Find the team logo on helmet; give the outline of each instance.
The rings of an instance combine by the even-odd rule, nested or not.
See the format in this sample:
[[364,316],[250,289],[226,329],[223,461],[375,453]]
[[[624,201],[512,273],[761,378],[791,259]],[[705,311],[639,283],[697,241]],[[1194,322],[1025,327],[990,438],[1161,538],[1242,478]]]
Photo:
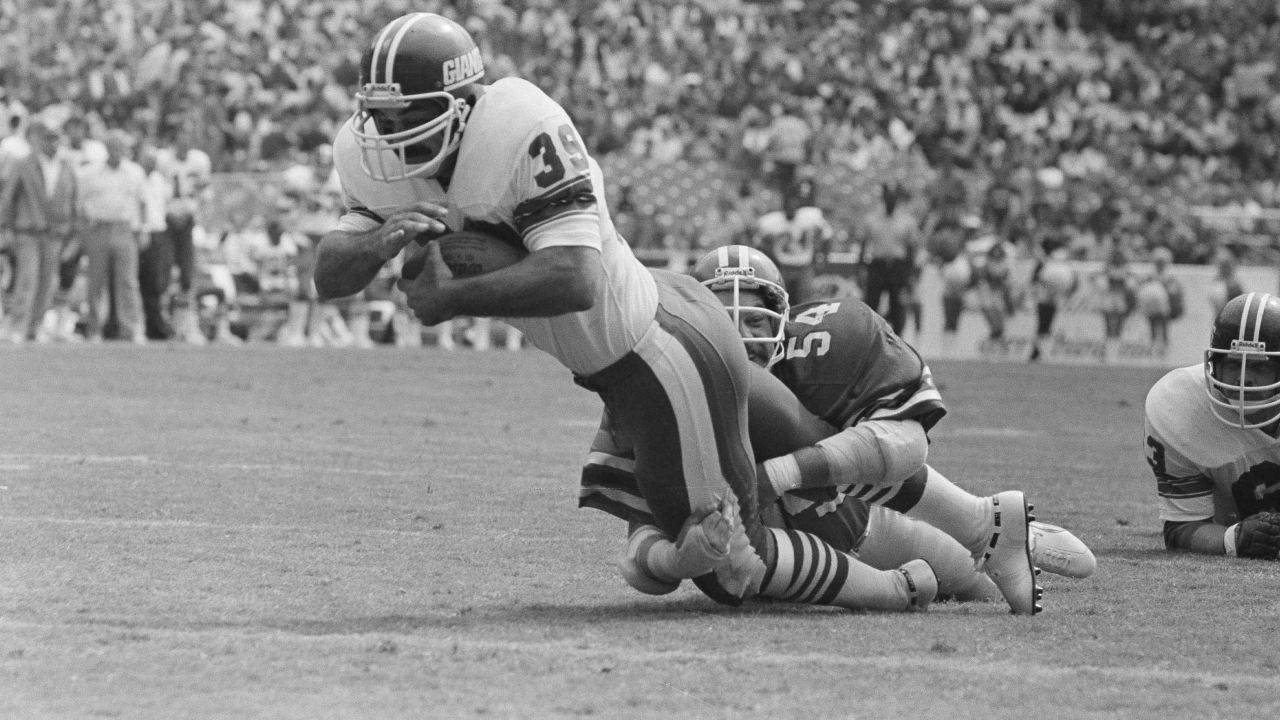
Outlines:
[[483,62],[479,48],[475,47],[465,54],[455,58],[444,61],[442,65],[442,75],[445,90],[450,90],[482,79],[484,75]]

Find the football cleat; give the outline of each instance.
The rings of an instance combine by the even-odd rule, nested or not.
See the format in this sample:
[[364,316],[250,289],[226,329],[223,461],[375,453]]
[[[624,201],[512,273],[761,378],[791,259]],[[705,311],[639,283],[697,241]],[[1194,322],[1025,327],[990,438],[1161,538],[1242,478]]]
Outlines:
[[938,592],[938,579],[932,567],[925,559],[915,559],[897,568],[897,572],[901,573],[905,581],[908,593],[908,605],[906,609],[909,612],[924,612],[937,596]]
[[1034,581],[1039,572],[1032,560],[1029,524],[1034,519],[1022,491],[1005,491],[991,497],[993,508],[991,535],[976,565],[994,581],[1015,614],[1035,615],[1042,610],[1040,603],[1044,590]]
[[1087,578],[1093,574],[1097,566],[1096,558],[1089,548],[1072,533],[1061,527],[1037,521],[1029,522],[1032,560],[1037,567],[1054,574],[1074,578]]

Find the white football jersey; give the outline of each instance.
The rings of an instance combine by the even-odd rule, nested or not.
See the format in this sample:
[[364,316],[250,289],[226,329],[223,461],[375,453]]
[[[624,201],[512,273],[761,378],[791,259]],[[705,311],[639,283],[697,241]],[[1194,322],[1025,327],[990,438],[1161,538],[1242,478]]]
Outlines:
[[[601,169],[587,152],[577,130],[563,108],[537,87],[519,78],[504,78],[487,87],[470,113],[447,192],[434,178],[413,177],[388,183],[373,180],[361,167],[362,157],[348,123],[344,123],[334,142],[334,163],[343,188],[346,211],[339,224],[341,230],[358,234],[374,229],[398,208],[421,199],[448,206],[447,225],[454,230],[471,229],[497,234],[523,244],[530,252],[556,246],[585,246],[599,249],[604,278],[592,309],[546,318],[510,318],[505,321],[522,331],[531,344],[552,355],[577,375],[590,375],[614,363],[632,349],[656,318],[657,290],[653,277],[615,230],[606,205]],[[393,153],[387,152],[388,167],[398,162]]]
[[774,211],[761,216],[757,222],[757,231],[762,238],[764,247],[769,250],[779,265],[804,267],[813,263],[817,242],[833,233],[825,218],[821,208],[806,206],[797,209],[793,218],[788,219],[783,211]]
[[1158,381],[1148,393],[1145,408],[1145,449],[1148,463],[1156,476],[1161,520],[1183,522],[1211,519],[1228,526],[1261,510],[1280,510],[1280,440],[1260,430],[1230,427],[1215,417],[1206,391],[1202,365],[1196,364],[1171,371]]

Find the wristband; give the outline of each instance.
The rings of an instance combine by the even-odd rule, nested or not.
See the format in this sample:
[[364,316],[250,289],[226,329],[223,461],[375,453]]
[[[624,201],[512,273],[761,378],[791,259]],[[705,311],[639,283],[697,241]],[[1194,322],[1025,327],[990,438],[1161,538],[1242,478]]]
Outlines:
[[1230,557],[1237,557],[1236,537],[1240,526],[1238,523],[1227,528],[1224,534],[1224,542],[1225,554]]
[[769,482],[779,497],[790,490],[800,488],[802,478],[799,465],[793,454],[783,455],[784,456],[768,459],[763,464]]

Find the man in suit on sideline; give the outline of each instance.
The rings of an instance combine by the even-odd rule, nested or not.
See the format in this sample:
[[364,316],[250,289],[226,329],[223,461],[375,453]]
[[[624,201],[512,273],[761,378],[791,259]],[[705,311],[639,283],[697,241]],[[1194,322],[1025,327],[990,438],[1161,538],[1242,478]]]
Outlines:
[[48,340],[40,331],[56,285],[60,254],[77,220],[78,186],[74,168],[64,159],[57,157],[58,137],[53,129],[39,120],[28,125],[26,136],[32,150],[21,158],[10,160],[12,166],[3,174],[7,179],[0,188],[0,225],[11,231],[15,269],[12,307],[4,337],[17,344],[32,340]]

